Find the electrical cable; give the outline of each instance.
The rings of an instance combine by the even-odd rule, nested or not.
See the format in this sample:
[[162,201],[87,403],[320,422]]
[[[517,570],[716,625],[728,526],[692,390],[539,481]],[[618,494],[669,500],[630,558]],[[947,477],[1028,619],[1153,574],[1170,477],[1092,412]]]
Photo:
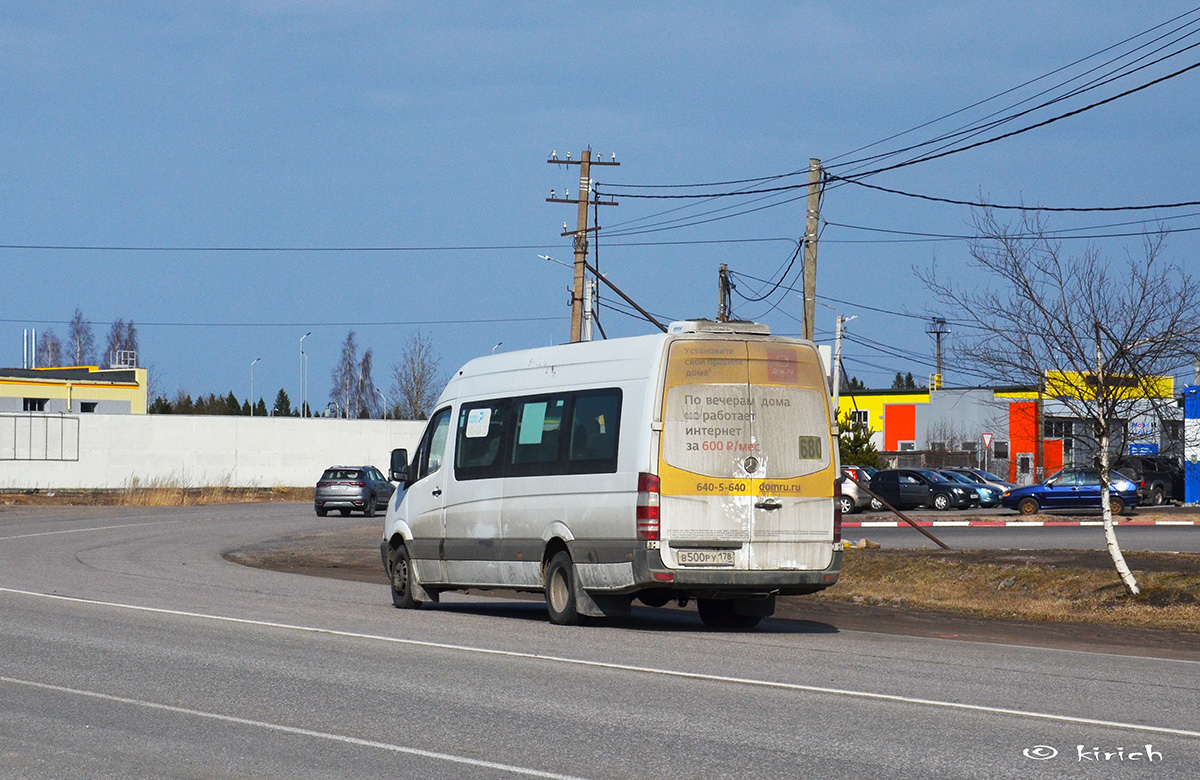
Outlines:
[[1033,107],[993,119],[1003,111],[1009,111],[1092,73],[1107,65],[1129,56],[1140,49],[1197,22],[1193,21],[1164,35],[1069,79],[973,122],[929,140],[885,153],[837,165],[832,167],[844,167],[871,162],[947,141],[941,148],[945,149],[962,140],[973,137],[1029,114],[1108,84],[1183,53],[1200,44],[1195,44],[1127,71],[1133,64],[1199,32],[1194,30],[1169,43],[1085,84]]
[[[932,120],[928,121],[887,137],[828,159],[827,163],[833,163],[842,158],[879,145],[932,125],[985,104],[1067,70],[1172,23],[1198,12],[1200,8],[1194,8],[1161,23],[1102,49],[1035,78]],[[844,165],[853,165],[856,161],[850,161]]]
[[1095,207],[1057,207],[1016,205],[966,201],[914,193],[867,183],[856,179],[829,174],[830,178],[870,189],[911,198],[954,205],[960,205],[986,209],[1055,212],[1112,212],[1169,209],[1187,207],[1200,206],[1200,200],[1142,205]]
[[1200,67],[1200,62],[1196,62],[1168,74],[1104,99],[1027,126],[964,146],[940,151],[858,174],[859,177],[866,177],[942,158],[988,145],[1032,131],[1103,106],[1183,75]]
[[[226,323],[212,322],[154,322],[138,321],[137,327],[255,328],[300,327],[398,327],[436,325],[466,325],[512,323],[543,322],[569,320],[569,317],[559,316],[555,317],[528,317],[440,320],[420,320],[383,322],[379,321],[361,322],[230,322]],[[70,320],[26,319],[10,319],[0,319],[0,323],[14,323],[60,325],[70,325]]]

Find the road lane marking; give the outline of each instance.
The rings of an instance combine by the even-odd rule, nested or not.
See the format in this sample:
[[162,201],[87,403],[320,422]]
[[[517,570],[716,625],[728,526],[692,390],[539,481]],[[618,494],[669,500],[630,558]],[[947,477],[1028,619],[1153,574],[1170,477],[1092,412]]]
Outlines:
[[203,718],[229,724],[254,727],[293,735],[327,740],[360,747],[367,747],[443,761],[497,770],[530,777],[543,778],[550,780],[586,780],[577,776],[548,772],[530,768],[387,743],[256,720],[118,696],[103,693],[8,677],[0,675],[0,683],[21,686],[187,716]]
[[158,525],[179,524],[186,522],[181,520],[173,520],[169,521],[156,521],[141,523],[131,523],[99,527],[59,530],[0,537],[0,541],[57,535],[103,531],[135,527],[142,527]]
[[753,687],[804,692],[871,700],[1011,716],[1079,725],[1097,726],[1194,738],[1200,738],[1200,731],[1189,730],[978,705],[872,692],[674,670],[523,652],[402,638],[209,614],[94,600],[1,587],[0,592],[79,604],[261,627],[426,648],[538,661],[683,679],[733,684]]

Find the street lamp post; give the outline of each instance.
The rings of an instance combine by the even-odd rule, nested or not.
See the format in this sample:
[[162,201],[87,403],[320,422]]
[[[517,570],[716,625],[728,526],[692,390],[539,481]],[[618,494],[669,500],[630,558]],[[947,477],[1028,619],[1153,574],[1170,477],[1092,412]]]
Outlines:
[[254,397],[254,365],[261,360],[261,356],[251,361],[250,368],[250,416],[253,416],[255,403]]
[[303,343],[304,339],[311,335],[311,331],[304,334],[299,341],[300,350],[299,355],[299,370],[300,400],[301,404],[300,411],[300,416],[304,417],[307,406],[306,399],[306,356],[303,347]]
[[388,400],[385,394],[380,390],[376,387],[376,391],[380,396],[384,402],[383,413],[383,419],[387,419],[387,416],[389,407]]

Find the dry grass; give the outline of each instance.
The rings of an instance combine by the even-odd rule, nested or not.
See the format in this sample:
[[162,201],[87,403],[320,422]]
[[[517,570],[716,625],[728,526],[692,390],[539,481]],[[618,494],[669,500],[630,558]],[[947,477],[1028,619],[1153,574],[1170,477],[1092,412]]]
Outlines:
[[[1136,573],[1144,594],[1135,598],[1127,595],[1110,563],[1105,567],[1095,554],[1062,556],[1076,559],[1084,565],[1039,562],[1032,554],[1026,562],[1002,561],[986,562],[989,554],[980,550],[963,553],[928,553],[909,551],[847,550],[841,579],[836,586],[819,594],[819,598],[845,602],[880,604],[995,619],[1104,624],[1200,632],[1200,556],[1140,553],[1127,556]],[[999,559],[1006,557],[998,552],[993,557]]]
[[167,484],[142,484],[135,480],[123,488],[114,490],[76,490],[36,492],[0,493],[0,506],[34,506],[43,505],[92,506],[189,506],[228,503],[244,503],[278,501],[313,501],[313,488],[295,488],[279,486],[269,488],[249,487],[233,487],[225,485],[197,487]]

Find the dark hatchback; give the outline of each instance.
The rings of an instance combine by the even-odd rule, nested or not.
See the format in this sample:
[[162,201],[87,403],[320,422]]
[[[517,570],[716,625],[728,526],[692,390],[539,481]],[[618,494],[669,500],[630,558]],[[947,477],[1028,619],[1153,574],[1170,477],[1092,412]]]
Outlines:
[[[1043,482],[1006,491],[1001,498],[1002,505],[1026,515],[1035,514],[1040,511],[1069,510],[1083,510],[1098,511],[1102,509],[1100,476],[1095,469],[1064,469]],[[1114,514],[1120,514],[1139,504],[1138,486],[1120,472],[1112,471],[1110,483],[1110,505]]]
[[979,495],[976,489],[968,485],[955,482],[937,472],[925,469],[890,469],[878,471],[871,479],[871,490],[897,509],[908,509],[924,505],[940,511],[952,508],[963,509],[979,502]]

